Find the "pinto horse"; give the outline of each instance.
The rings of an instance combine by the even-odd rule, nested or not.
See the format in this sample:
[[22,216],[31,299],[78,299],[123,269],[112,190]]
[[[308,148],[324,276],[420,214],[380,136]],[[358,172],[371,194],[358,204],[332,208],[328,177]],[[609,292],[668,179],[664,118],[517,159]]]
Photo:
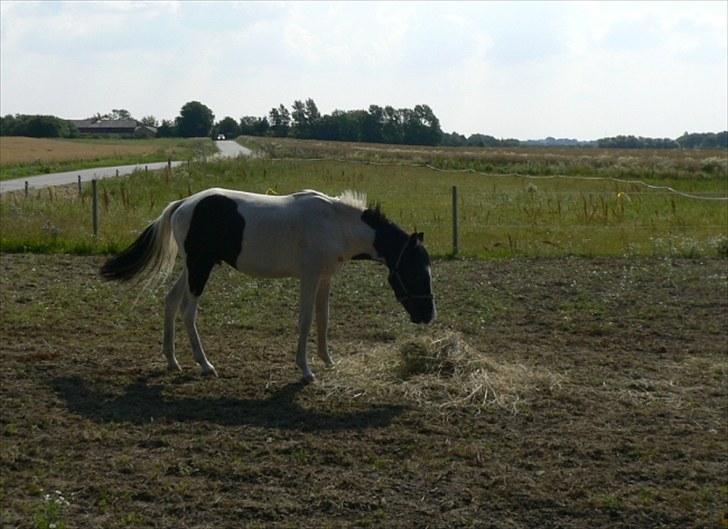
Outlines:
[[184,262],[183,271],[166,296],[163,347],[169,370],[181,370],[175,355],[175,316],[181,311],[194,355],[204,374],[218,375],[205,355],[195,323],[198,303],[210,274],[216,264],[225,263],[253,277],[296,277],[300,279],[299,335],[296,362],[307,382],[315,378],[307,362],[306,345],[315,309],[318,336],[317,353],[327,366],[333,365],[327,347],[327,334],[331,277],[349,259],[371,259],[385,264],[389,271],[388,281],[397,299],[407,311],[413,323],[430,323],[436,316],[429,256],[424,246],[422,233],[408,234],[385,217],[378,208],[367,207],[365,196],[348,191],[335,198],[310,190],[283,196],[263,195],[217,188],[212,188],[169,204],[155,221],[151,223],[127,249],[106,261],[99,271],[104,279],[123,281],[146,276],[151,280],[166,276],[172,269],[178,250],[182,251]]

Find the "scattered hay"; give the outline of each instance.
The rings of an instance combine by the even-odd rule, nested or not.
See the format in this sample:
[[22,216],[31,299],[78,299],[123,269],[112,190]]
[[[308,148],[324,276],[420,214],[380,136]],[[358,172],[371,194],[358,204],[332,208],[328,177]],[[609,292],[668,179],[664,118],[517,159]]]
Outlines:
[[321,380],[321,388],[331,397],[358,398],[365,395],[376,398],[396,398],[413,402],[423,407],[433,407],[441,410],[454,409],[470,409],[477,412],[492,406],[509,409],[515,412],[538,392],[552,390],[560,386],[561,376],[523,365],[497,361],[469,345],[460,334],[448,333],[438,337],[424,337],[409,339],[397,344],[382,345],[369,351],[353,354],[338,361],[334,373]]

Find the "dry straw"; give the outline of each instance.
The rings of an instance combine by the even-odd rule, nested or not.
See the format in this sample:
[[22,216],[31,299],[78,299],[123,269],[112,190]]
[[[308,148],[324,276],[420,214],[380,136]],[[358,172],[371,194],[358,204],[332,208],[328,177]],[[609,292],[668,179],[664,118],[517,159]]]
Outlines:
[[337,363],[334,372],[321,379],[320,387],[330,398],[392,398],[414,403],[419,406],[444,411],[456,409],[464,409],[476,412],[495,406],[516,412],[530,400],[537,398],[539,392],[552,391],[561,385],[562,376],[518,363],[501,362],[474,348],[459,334],[450,332],[439,336],[411,338],[396,344],[387,344],[341,358]]

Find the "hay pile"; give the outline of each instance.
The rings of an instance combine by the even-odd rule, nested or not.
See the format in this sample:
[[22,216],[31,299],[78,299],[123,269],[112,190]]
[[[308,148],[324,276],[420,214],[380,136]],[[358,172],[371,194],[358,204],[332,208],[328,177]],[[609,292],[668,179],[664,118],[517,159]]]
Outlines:
[[322,379],[321,388],[331,397],[359,398],[367,394],[370,398],[385,397],[409,401],[421,406],[441,409],[466,408],[478,412],[491,405],[515,411],[529,399],[537,398],[537,392],[552,390],[560,385],[561,377],[548,371],[531,368],[524,365],[498,361],[470,346],[460,334],[447,333],[440,336],[408,339],[398,344],[383,345],[371,350],[350,355],[338,361],[334,371]]

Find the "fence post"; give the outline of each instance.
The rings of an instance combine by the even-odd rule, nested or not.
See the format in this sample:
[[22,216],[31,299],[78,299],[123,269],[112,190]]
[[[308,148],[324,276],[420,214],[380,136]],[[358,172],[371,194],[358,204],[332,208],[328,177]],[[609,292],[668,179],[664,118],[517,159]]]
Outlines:
[[24,184],[25,197],[27,200],[29,193],[29,182],[26,180]]
[[120,170],[116,169],[115,174],[116,178],[117,177],[119,176],[119,171]]
[[459,251],[458,214],[458,193],[457,186],[452,186],[452,248],[453,246],[452,252],[453,256],[457,255]]
[[94,238],[97,238],[98,234],[98,200],[97,185],[97,181],[94,177],[92,180],[92,216],[93,230]]
[[77,177],[78,193],[80,198],[82,195],[82,187],[81,180],[81,176],[80,173]]

